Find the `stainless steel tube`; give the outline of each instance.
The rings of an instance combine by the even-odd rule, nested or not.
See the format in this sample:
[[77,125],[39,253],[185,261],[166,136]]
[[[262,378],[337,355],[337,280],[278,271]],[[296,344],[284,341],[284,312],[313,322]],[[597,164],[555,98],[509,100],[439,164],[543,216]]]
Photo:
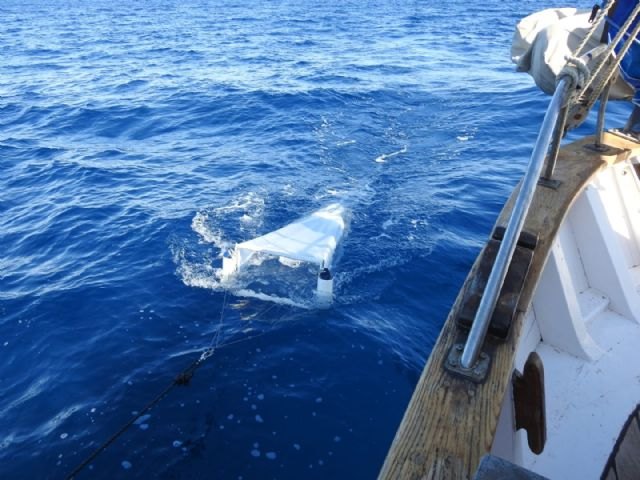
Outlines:
[[607,148],[603,146],[605,118],[606,108],[609,98],[611,88],[615,78],[614,76],[607,84],[601,95],[600,100],[600,105],[598,113],[596,131],[596,139],[595,144],[597,148]]
[[524,177],[503,238],[490,274],[461,357],[461,367],[468,369],[473,367],[483,344],[490,321],[510,263],[521,231],[525,221],[543,165],[560,110],[566,99],[568,79],[564,78],[559,81],[546,113],[530,160],[528,169]]

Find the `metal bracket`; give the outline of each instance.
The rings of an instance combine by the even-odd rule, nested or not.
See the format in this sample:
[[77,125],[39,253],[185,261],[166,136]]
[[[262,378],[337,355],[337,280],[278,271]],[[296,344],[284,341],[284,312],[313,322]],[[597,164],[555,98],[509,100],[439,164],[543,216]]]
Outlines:
[[476,363],[474,364],[472,368],[464,368],[461,364],[461,358],[464,348],[464,344],[454,344],[448,354],[444,364],[444,368],[451,373],[463,377],[476,383],[483,383],[489,371],[491,360],[490,356],[483,352],[481,352]]
[[[537,235],[523,231],[520,236],[510,264],[509,265],[506,278],[490,320],[488,331],[493,337],[503,340],[507,338],[517,309],[520,296],[533,256],[538,239]],[[505,231],[504,226],[495,228],[492,236],[481,255],[480,261],[477,272],[472,282],[465,288],[461,305],[456,317],[457,326],[467,331],[471,328],[489,276]]]
[[[589,144],[582,147],[595,152],[600,153],[606,156],[611,156],[618,155],[624,152],[625,150],[620,148],[614,147],[604,144]],[[614,133],[613,131],[610,133]]]
[[556,180],[548,178],[540,177],[538,181],[538,185],[539,185],[556,190],[559,188],[562,183],[558,180]]

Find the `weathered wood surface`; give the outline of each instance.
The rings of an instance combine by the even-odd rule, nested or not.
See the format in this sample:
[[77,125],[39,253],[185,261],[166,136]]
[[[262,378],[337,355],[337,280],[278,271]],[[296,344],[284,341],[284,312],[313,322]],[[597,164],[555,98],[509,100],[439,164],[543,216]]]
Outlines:
[[[465,342],[466,334],[461,334],[456,327],[455,320],[462,299],[459,294],[420,378],[380,473],[379,479],[468,479],[472,477],[482,456],[490,451],[504,396],[511,379],[515,349],[520,337],[523,317],[541,274],[554,238],[571,205],[593,175],[609,163],[625,159],[632,149],[638,149],[640,145],[611,134],[605,134],[605,144],[626,150],[618,156],[604,156],[584,147],[593,143],[593,137],[565,146],[559,155],[554,178],[563,182],[557,190],[538,186],[523,229],[538,234],[539,240],[520,301],[517,314],[508,339],[502,343],[487,339],[484,350],[492,355],[492,365],[486,381],[480,385],[453,376],[442,368],[452,344]],[[500,215],[495,225],[506,225],[517,193],[517,187]],[[470,282],[477,269],[477,259],[465,282]]]

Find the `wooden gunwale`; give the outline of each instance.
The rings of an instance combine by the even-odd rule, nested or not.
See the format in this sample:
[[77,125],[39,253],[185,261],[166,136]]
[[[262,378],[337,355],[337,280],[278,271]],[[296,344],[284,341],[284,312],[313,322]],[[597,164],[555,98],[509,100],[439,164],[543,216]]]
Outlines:
[[[610,164],[626,159],[633,149],[640,150],[640,144],[606,132],[603,143],[624,150],[617,155],[608,155],[596,152],[585,147],[594,143],[594,136],[562,147],[553,178],[562,182],[557,190],[537,186],[525,223],[524,230],[540,236],[519,303],[518,311],[508,339],[501,343],[488,337],[483,350],[491,354],[492,366],[484,384],[475,384],[470,381],[453,376],[443,369],[443,364],[452,345],[466,341],[466,334],[459,331],[454,321],[461,306],[461,292],[457,297],[422,373],[379,475],[379,479],[468,479],[472,477],[482,456],[490,451],[505,393],[510,385],[516,348],[520,339],[524,315],[529,305],[556,235],[572,204],[596,173]],[[517,186],[499,216],[495,226],[506,225],[518,191]],[[472,282],[478,267],[477,258],[464,284]]]

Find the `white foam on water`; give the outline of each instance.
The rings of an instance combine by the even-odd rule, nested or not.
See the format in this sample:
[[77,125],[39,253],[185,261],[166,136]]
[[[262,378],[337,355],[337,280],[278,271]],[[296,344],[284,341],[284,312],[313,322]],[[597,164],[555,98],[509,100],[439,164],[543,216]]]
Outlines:
[[306,303],[293,300],[288,298],[265,294],[246,289],[242,289],[236,290],[231,289],[230,291],[235,295],[244,297],[255,298],[260,300],[267,301],[282,305],[291,306],[304,309],[310,309],[314,307],[313,302]]
[[213,230],[209,224],[209,215],[205,212],[197,212],[194,216],[191,223],[191,227],[194,232],[198,234],[205,243],[210,243],[218,246],[222,246],[226,243],[222,238],[222,232],[219,230]]
[[406,145],[401,148],[403,149],[387,154],[382,154],[375,159],[376,164],[377,163],[385,163],[388,159],[407,152],[408,149]]
[[262,225],[264,214],[264,197],[256,192],[248,192],[233,200],[227,205],[219,207],[198,211],[194,216],[191,223],[192,230],[199,236],[201,241],[205,243],[211,244],[223,250],[233,247],[233,242],[225,239],[224,237],[222,225],[234,220],[238,222],[237,225],[241,231],[246,231],[250,233],[254,230],[260,228]]
[[185,286],[195,287],[216,290],[221,289],[221,284],[219,277],[222,269],[213,267],[211,263],[213,260],[207,257],[199,259],[192,260],[184,247],[173,245],[172,250],[174,263],[177,265],[176,272]]
[[[302,309],[313,309],[321,307],[315,297],[315,271],[311,272],[308,265],[281,259],[278,263],[287,267],[284,271],[277,270],[270,264],[256,272],[245,271],[228,279],[222,279],[221,257],[223,253],[231,249],[235,242],[229,241],[229,237],[240,239],[260,234],[264,215],[264,198],[255,192],[250,192],[237,198],[228,205],[199,211],[194,214],[191,223],[191,230],[199,236],[197,245],[189,240],[174,242],[171,247],[177,274],[185,286],[218,291],[226,290],[234,296],[254,299]],[[249,267],[256,267],[273,258],[263,255],[255,255],[251,260]],[[223,225],[233,222],[242,234],[230,232]]]
[[382,227],[383,230],[386,230],[397,223],[395,219],[391,218],[392,219],[388,219],[383,222]]

